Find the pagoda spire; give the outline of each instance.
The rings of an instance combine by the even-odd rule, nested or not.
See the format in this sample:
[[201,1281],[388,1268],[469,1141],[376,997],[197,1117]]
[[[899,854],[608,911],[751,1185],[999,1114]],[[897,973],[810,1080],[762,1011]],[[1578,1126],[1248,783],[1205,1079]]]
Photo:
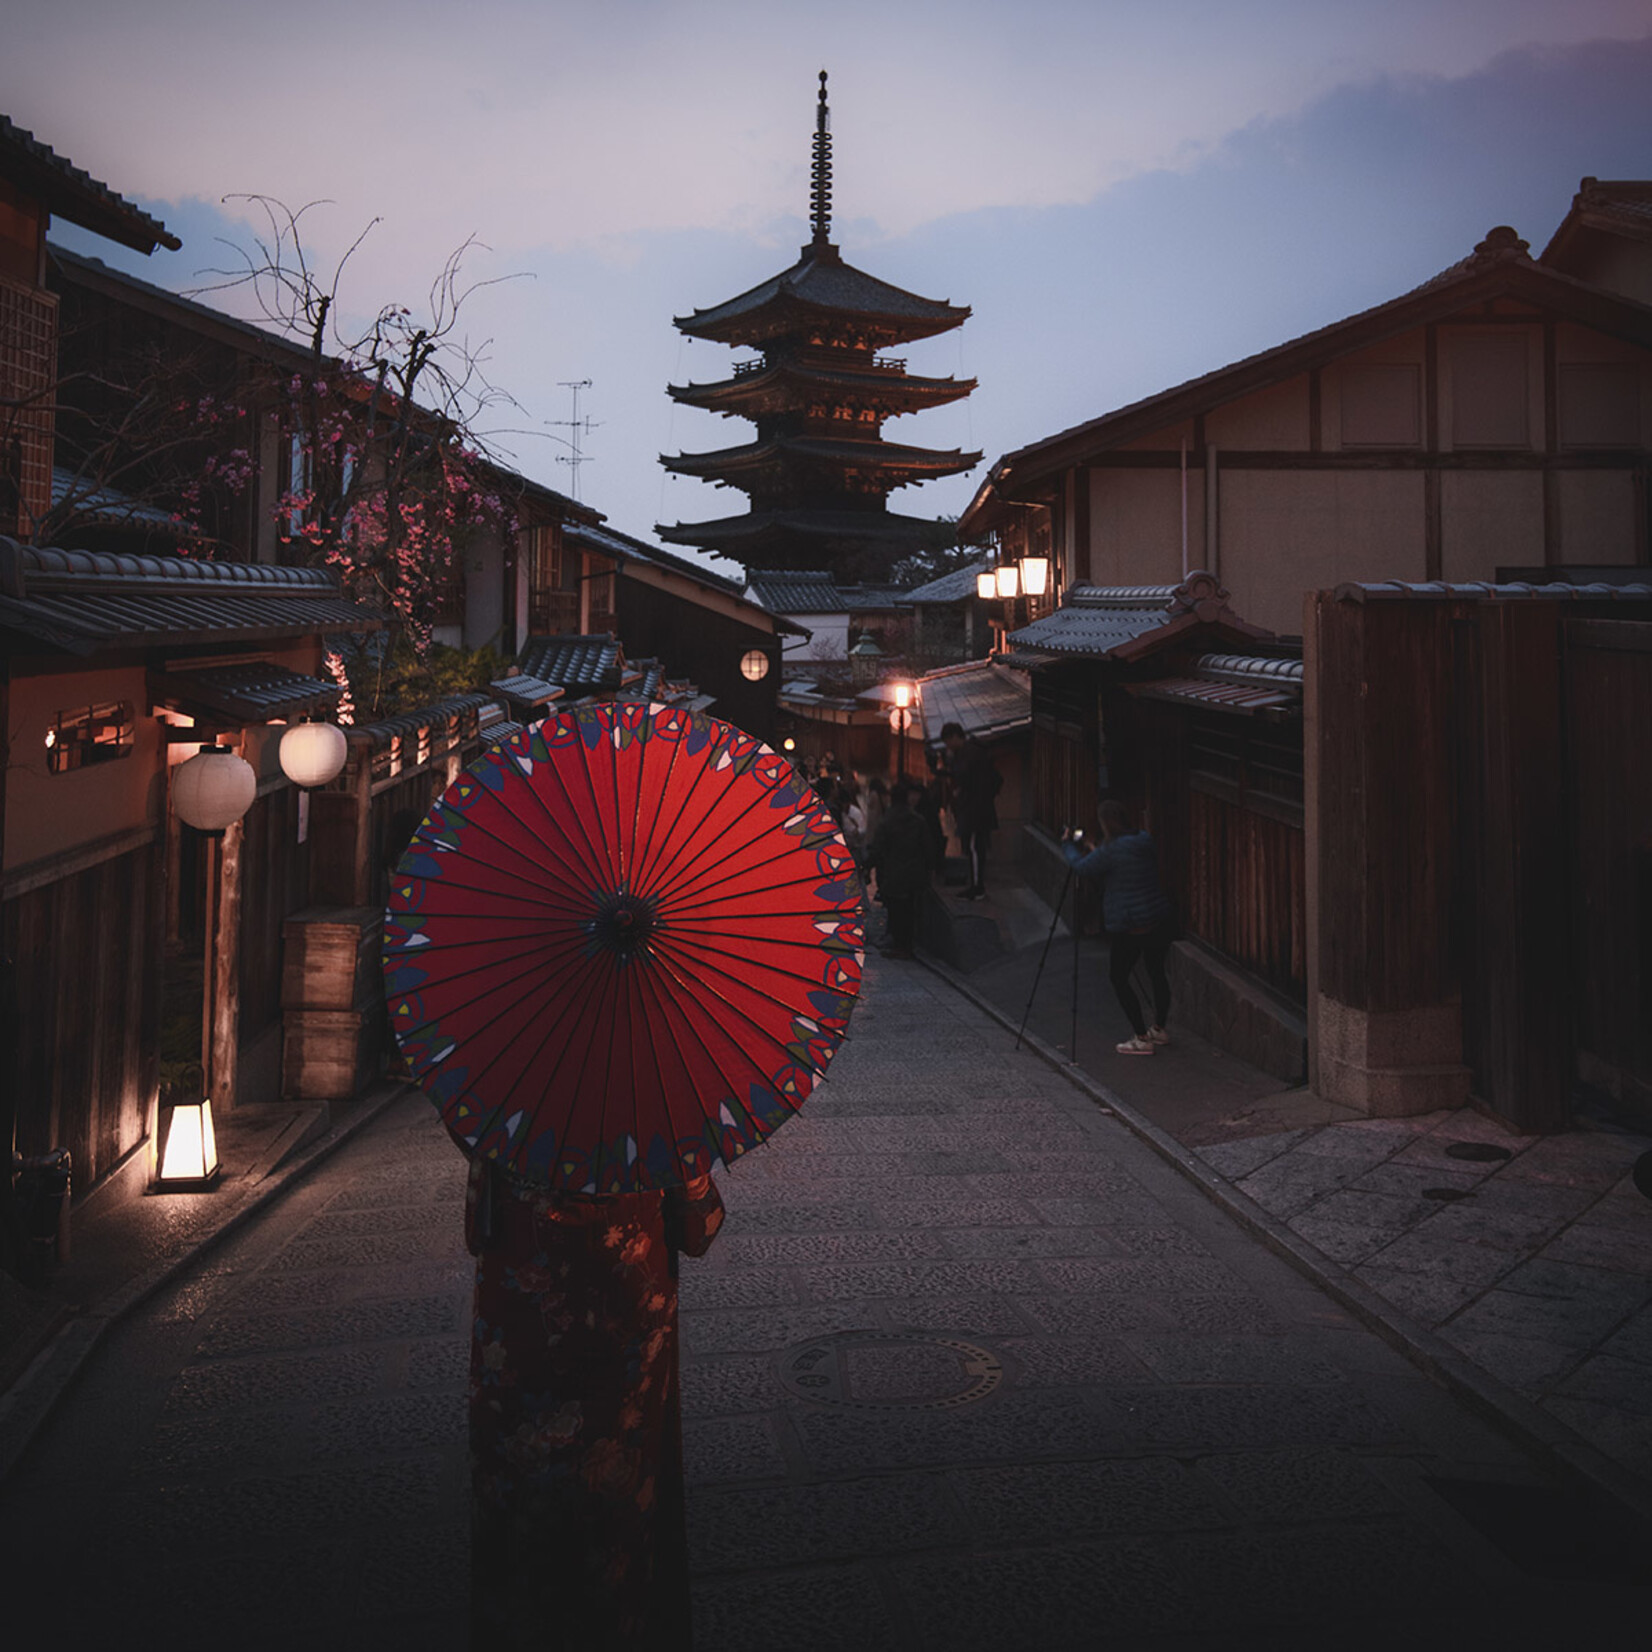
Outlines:
[[820,84],[812,152],[810,201],[812,229],[812,246],[830,245],[831,189],[831,138],[827,97],[827,71],[823,69],[819,74]]

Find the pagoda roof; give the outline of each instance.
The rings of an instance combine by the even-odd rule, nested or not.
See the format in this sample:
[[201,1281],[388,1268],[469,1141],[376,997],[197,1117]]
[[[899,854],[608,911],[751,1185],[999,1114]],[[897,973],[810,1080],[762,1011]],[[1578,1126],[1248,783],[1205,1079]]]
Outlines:
[[794,406],[804,397],[824,392],[845,395],[861,405],[884,406],[892,413],[942,405],[969,395],[976,387],[975,379],[933,378],[907,375],[898,365],[872,363],[827,367],[806,361],[755,362],[722,381],[668,387],[668,394],[677,402],[732,415],[753,416]]
[[[957,450],[934,450],[874,440],[836,440],[799,436],[780,436],[725,449],[660,459],[667,469],[684,475],[730,478],[738,474],[749,475],[798,462],[848,469],[859,466],[878,471],[918,473],[927,478],[968,472],[982,457]],[[891,473],[890,486],[905,485]]]
[[763,510],[704,522],[656,526],[656,533],[668,542],[729,550],[743,556],[760,555],[770,548],[808,538],[824,547],[833,543],[896,546],[919,542],[934,525],[921,519],[882,510],[846,510],[797,508]]
[[821,240],[804,247],[798,263],[724,303],[675,319],[675,326],[688,335],[736,345],[761,343],[836,321],[853,323],[891,343],[929,337],[961,325],[971,315],[971,308],[925,298],[868,275],[844,261],[834,243]]

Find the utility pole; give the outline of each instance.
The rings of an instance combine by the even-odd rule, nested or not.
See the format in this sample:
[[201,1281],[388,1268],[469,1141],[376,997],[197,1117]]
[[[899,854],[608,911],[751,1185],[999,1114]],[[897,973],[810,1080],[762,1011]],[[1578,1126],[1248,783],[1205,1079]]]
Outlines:
[[565,441],[570,450],[568,454],[558,456],[558,462],[569,465],[572,472],[570,490],[572,498],[579,501],[579,467],[590,458],[582,451],[581,438],[595,428],[600,428],[600,424],[593,424],[589,417],[582,420],[579,414],[579,398],[581,389],[591,389],[593,381],[584,379],[576,381],[558,381],[559,387],[570,388],[572,401],[572,417],[568,420],[545,421],[551,425],[570,429],[570,437]]

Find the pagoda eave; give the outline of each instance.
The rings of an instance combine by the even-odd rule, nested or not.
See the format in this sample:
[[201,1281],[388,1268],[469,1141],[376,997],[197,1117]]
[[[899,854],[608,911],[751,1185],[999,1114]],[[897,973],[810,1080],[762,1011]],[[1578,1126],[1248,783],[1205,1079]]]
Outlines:
[[980,462],[981,454],[902,448],[883,443],[792,442],[766,443],[699,454],[661,455],[661,464],[671,472],[746,488],[780,484],[786,476],[810,471],[860,475],[877,487],[896,487],[966,472]]
[[972,313],[969,307],[943,306],[942,313],[926,316],[853,309],[812,302],[782,291],[758,306],[723,318],[714,312],[696,311],[692,316],[674,319],[674,325],[686,335],[736,347],[763,345],[792,336],[842,340],[854,339],[881,348],[934,336],[962,325]]
[[941,406],[967,397],[977,387],[974,379],[918,378],[883,370],[864,372],[830,372],[785,368],[741,374],[728,380],[668,387],[668,394],[679,403],[730,416],[751,418],[791,411],[801,398],[812,396],[878,412],[884,418]]
[[931,522],[882,510],[859,512],[799,509],[756,512],[704,522],[656,525],[655,532],[663,541],[705,549],[726,549],[739,555],[756,554],[803,539],[819,545],[837,544],[894,547],[922,541],[935,531]]

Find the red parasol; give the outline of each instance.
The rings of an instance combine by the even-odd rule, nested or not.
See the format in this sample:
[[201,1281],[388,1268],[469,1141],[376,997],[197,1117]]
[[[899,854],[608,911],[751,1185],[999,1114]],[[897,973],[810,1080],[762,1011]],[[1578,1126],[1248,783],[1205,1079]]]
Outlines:
[[722,721],[659,704],[585,705],[523,732],[471,765],[432,807],[396,868],[386,920],[384,966],[391,1022],[415,1077],[471,1151],[553,1189],[608,1194],[677,1185],[757,1145],[801,1106],[841,1041],[860,981],[863,952],[859,878],[833,818],[784,758]]

